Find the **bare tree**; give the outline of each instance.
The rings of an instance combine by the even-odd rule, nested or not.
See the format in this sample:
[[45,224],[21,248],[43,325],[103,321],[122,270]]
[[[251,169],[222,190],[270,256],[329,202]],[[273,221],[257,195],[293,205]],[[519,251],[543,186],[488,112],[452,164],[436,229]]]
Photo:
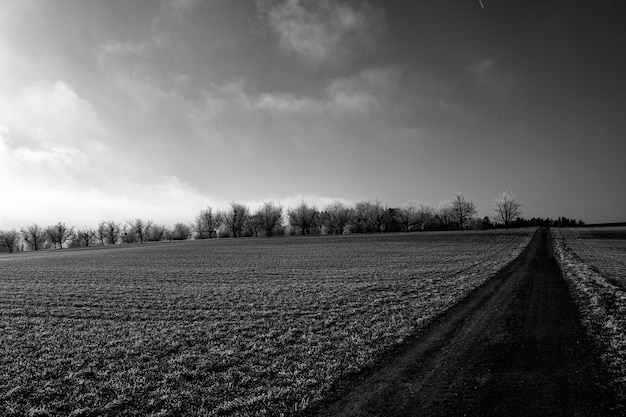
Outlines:
[[97,234],[95,230],[88,228],[84,227],[86,228],[81,229],[76,232],[77,239],[79,240],[80,244],[86,246],[84,247],[88,247],[92,245]]
[[244,227],[246,231],[251,233],[254,237],[258,237],[259,231],[263,230],[261,222],[261,216],[260,209],[257,209],[256,211],[250,214]]
[[383,206],[381,202],[377,200],[376,202],[362,201],[355,205],[353,222],[356,231],[369,233],[376,232],[382,232],[387,209]]
[[56,236],[56,232],[53,227],[54,226],[49,226],[44,229],[44,234],[46,241],[46,245],[45,243],[44,248],[48,249],[52,244],[56,250],[57,239]]
[[267,237],[271,237],[274,233],[275,229],[281,224],[283,208],[280,204],[276,204],[271,202],[264,202],[262,207],[259,208],[255,214],[258,222],[259,227],[264,231]]
[[476,215],[477,211],[475,206],[473,202],[466,200],[464,196],[461,193],[457,193],[451,203],[451,215],[453,219],[458,225],[460,230],[463,230],[465,225]]
[[120,224],[116,222],[112,221],[107,221],[101,223],[98,229],[98,235],[102,230],[102,235],[100,235],[104,237],[103,241],[109,244],[113,245],[119,242],[122,231]]
[[418,207],[411,203],[409,203],[402,207],[397,210],[396,214],[398,221],[402,226],[404,231],[408,231],[415,230],[418,226]]
[[247,206],[234,202],[232,202],[229,209],[226,210],[220,214],[223,224],[226,228],[232,235],[235,238],[242,235],[241,233],[248,220],[249,216],[249,210]]
[[151,228],[153,224],[153,222],[149,220],[147,221],[140,219],[142,218],[137,218],[133,221],[127,221],[126,223],[129,229],[127,233],[133,234],[130,236],[127,235],[127,243],[131,243],[131,237],[133,242],[137,241],[140,243],[144,243]]
[[429,206],[421,204],[416,206],[412,202],[398,209],[397,214],[398,221],[402,224],[404,231],[417,230],[423,230],[427,228],[428,224],[432,222],[435,216],[435,210]]
[[0,231],[0,246],[4,246],[8,248],[9,253],[13,253],[19,242],[20,237],[18,232],[14,230],[9,230],[7,231]]
[[49,241],[54,244],[54,248],[58,243],[60,249],[63,249],[63,244],[71,238],[74,234],[74,228],[69,226],[62,222],[60,222],[55,225],[50,226],[45,229],[45,233]]
[[438,229],[449,230],[453,228],[454,224],[454,217],[452,211],[452,201],[443,201],[439,203],[439,204],[435,212],[435,220]]
[[183,223],[176,223],[171,231],[170,240],[186,240],[190,238],[192,234],[191,229],[189,226]]
[[25,242],[29,245],[32,250],[37,250],[41,249],[45,241],[45,235],[44,230],[40,226],[35,223],[25,228],[22,228],[20,231]]
[[121,230],[120,236],[123,244],[128,244],[137,242],[137,237],[133,230],[133,228],[126,223],[124,224],[120,224]]
[[100,245],[104,245],[107,238],[106,231],[105,222],[101,222],[95,231],[95,236],[98,241],[99,241]]
[[164,240],[166,237],[166,233],[167,229],[164,225],[154,224],[153,224],[148,233],[146,237],[146,240],[154,242]]
[[289,224],[293,227],[300,230],[302,235],[310,234],[312,228],[317,226],[319,216],[319,212],[315,206],[309,206],[303,199],[299,206],[294,209],[289,209],[287,213]]
[[349,224],[354,215],[354,211],[350,208],[345,206],[342,202],[336,201],[326,207],[324,211],[321,214],[321,221],[326,228],[328,234],[342,234],[346,232]]
[[197,239],[212,238],[213,234],[217,235],[217,230],[220,226],[220,213],[216,211],[210,206],[205,209],[201,210],[199,214],[196,216],[193,227]]
[[423,230],[427,229],[434,222],[435,216],[435,209],[427,205],[421,205],[417,208],[416,219],[416,225],[418,229]]
[[500,193],[493,201],[493,209],[495,213],[495,221],[502,221],[507,229],[508,229],[511,222],[516,218],[521,216],[521,204],[516,200],[515,196],[512,192],[505,190]]

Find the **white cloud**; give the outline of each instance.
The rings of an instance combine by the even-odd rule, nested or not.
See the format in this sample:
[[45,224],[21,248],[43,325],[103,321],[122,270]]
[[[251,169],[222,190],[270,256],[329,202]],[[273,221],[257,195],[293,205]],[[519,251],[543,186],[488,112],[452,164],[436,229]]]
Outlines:
[[[319,96],[311,96],[277,92],[265,92],[259,93],[248,89],[242,80],[237,80],[221,85],[215,85],[204,93],[204,100],[200,107],[195,107],[194,118],[197,122],[204,118],[214,126],[226,120],[245,120],[248,125],[257,121],[269,118],[278,118],[285,123],[296,120],[300,122],[313,121],[320,118],[326,119],[331,116],[338,120],[349,117],[382,113],[391,106],[394,98],[398,92],[398,84],[400,72],[392,68],[366,70],[351,77],[339,78],[330,81]],[[240,114],[246,112],[245,117]]]
[[4,125],[0,125],[0,144],[3,146],[10,145],[8,146],[12,145],[12,139],[10,130],[5,126]]
[[28,23],[28,16],[39,11],[39,6],[36,1],[28,0],[3,0],[0,4],[0,28],[11,28],[16,26],[27,25]]
[[36,180],[31,177],[19,176],[9,183],[0,184],[0,192],[6,196],[10,196],[0,216],[1,228],[18,228],[34,222],[45,225],[62,221],[78,227],[88,226],[92,227],[105,220],[122,221],[138,217],[170,225],[179,222],[190,222],[200,209],[208,204],[215,205],[213,201],[186,183],[174,177],[156,177],[150,182],[140,183],[118,177],[114,188],[108,189],[96,185],[89,187],[77,187],[52,178],[40,178]]
[[334,112],[355,114],[360,113],[370,113],[374,111],[382,110],[380,106],[384,103],[389,105],[389,99],[397,94],[397,84],[400,76],[400,72],[393,68],[378,68],[374,69],[369,69],[351,77],[337,79],[331,82],[325,90],[329,99],[329,105]]
[[511,74],[505,73],[502,69],[498,67],[497,62],[493,59],[486,59],[476,64],[468,67],[467,69],[475,78],[476,85],[493,90],[500,96],[505,95],[509,89],[515,82],[514,78]]
[[[310,206],[314,206],[319,210],[323,210],[328,206],[336,202],[339,202],[347,206],[352,206],[357,202],[343,198],[335,198],[324,196],[309,194],[297,194],[282,198],[277,202],[283,206],[285,213],[287,209],[292,209],[298,207],[303,201]],[[253,205],[250,207],[257,207],[261,204]]]
[[192,78],[189,74],[181,73],[175,73],[172,77],[173,80],[176,85],[184,86],[188,84],[192,79]]
[[68,170],[75,171],[85,171],[89,164],[89,159],[87,155],[79,150],[70,146],[62,145],[46,145],[45,147],[34,149],[26,147],[20,147],[14,150],[12,154],[16,162],[18,162],[24,170],[35,170],[44,172],[50,174],[55,172]]
[[[150,165],[139,164],[132,143],[120,149],[116,129],[105,125],[94,105],[75,91],[67,82],[37,81],[13,93],[0,94],[0,177],[0,194],[7,203],[0,214],[0,228],[20,227],[30,223],[50,224],[62,221],[79,226],[94,225],[99,221],[107,219],[121,220],[139,216],[166,223],[189,220],[199,208],[211,202],[206,196],[174,174],[164,174]],[[158,157],[157,152],[147,152],[152,157]]]
[[153,74],[149,69],[138,67],[134,68],[130,67],[119,67],[110,71],[107,78],[107,82],[116,90],[120,98],[125,96],[131,99],[138,109],[145,111],[150,111],[157,108],[165,102],[169,101],[176,92],[173,90],[168,90],[159,86],[152,80]]
[[493,68],[495,60],[491,59],[487,59],[479,63],[469,67],[469,71],[473,73],[476,77],[478,81],[481,81],[487,79],[490,72]]
[[164,3],[166,7],[176,14],[181,19],[185,14],[189,12],[196,6],[197,0],[166,0]]
[[57,144],[61,143],[84,149],[99,149],[103,147],[101,140],[104,129],[99,117],[91,102],[81,97],[65,82],[58,80],[54,82],[44,81],[38,81],[26,86],[15,94],[4,94],[0,99],[0,121],[10,128],[14,136],[31,143],[39,143],[43,142]]
[[145,180],[124,176],[122,166],[126,162],[119,158],[109,158],[99,167],[101,175],[93,175],[94,166],[87,153],[66,145],[14,146],[15,140],[6,126],[0,125],[0,175],[3,179],[0,183],[0,194],[5,202],[0,215],[0,228],[18,228],[34,222],[44,225],[62,221],[79,227],[94,226],[101,221],[111,219],[119,222],[136,216],[171,225],[176,222],[189,222],[201,207],[215,202],[192,186],[174,175],[154,175]]
[[266,18],[272,31],[277,37],[284,50],[299,56],[308,63],[317,66],[328,63],[341,63],[350,57],[356,50],[372,44],[384,26],[384,16],[382,11],[363,2],[357,7],[352,7],[348,4],[330,1],[296,0],[272,1],[258,1],[259,8]]

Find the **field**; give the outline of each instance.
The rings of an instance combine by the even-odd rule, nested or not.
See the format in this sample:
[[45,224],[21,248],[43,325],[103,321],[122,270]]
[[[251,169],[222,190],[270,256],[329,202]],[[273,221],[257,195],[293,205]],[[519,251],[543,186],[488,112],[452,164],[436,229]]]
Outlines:
[[603,363],[612,375],[614,387],[626,404],[626,227],[611,228],[553,229],[555,254],[572,293],[580,309],[582,321],[601,352]]
[[86,250],[65,250],[0,255],[0,415],[73,415],[293,415],[326,396],[341,379],[370,365],[517,256],[530,240],[534,230],[508,232],[418,233],[411,234],[263,239],[227,239],[98,248]]

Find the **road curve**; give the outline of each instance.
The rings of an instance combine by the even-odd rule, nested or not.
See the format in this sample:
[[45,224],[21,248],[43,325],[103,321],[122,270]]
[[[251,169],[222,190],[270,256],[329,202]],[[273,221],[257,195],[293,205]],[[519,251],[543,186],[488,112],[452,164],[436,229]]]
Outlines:
[[617,415],[614,398],[606,388],[608,383],[580,324],[577,308],[572,301],[558,266],[552,255],[549,229],[540,229],[519,257],[419,334],[415,335],[377,367],[338,387],[335,398],[311,411],[310,416],[449,416],[454,415],[549,416],[606,416]]

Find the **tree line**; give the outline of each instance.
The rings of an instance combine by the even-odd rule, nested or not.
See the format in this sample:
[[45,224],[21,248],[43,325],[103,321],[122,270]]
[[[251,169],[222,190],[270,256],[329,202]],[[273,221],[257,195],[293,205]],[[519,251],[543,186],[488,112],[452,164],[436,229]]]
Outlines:
[[[402,207],[388,207],[379,201],[361,201],[352,206],[337,201],[320,210],[314,205],[303,200],[295,207],[285,210],[280,204],[270,201],[262,203],[255,211],[244,204],[233,202],[225,209],[220,210],[210,207],[203,208],[190,223],[177,223],[170,228],[152,221],[138,218],[124,222],[101,221],[96,228],[86,228],[77,229],[62,222],[44,228],[35,223],[17,230],[0,231],[0,245],[12,252],[16,250],[38,250],[52,248],[77,247],[194,239],[208,239],[220,237],[268,237],[284,235],[339,234],[480,229],[538,226],[542,226],[536,218],[528,221],[521,218],[521,205],[510,191],[503,191],[492,201],[493,217],[476,218],[477,210],[475,204],[459,193],[450,200],[442,203],[436,208],[426,205],[408,204]],[[559,218],[559,226],[578,225],[567,222],[565,218]],[[548,219],[549,223],[544,225],[552,227],[552,220]]]

